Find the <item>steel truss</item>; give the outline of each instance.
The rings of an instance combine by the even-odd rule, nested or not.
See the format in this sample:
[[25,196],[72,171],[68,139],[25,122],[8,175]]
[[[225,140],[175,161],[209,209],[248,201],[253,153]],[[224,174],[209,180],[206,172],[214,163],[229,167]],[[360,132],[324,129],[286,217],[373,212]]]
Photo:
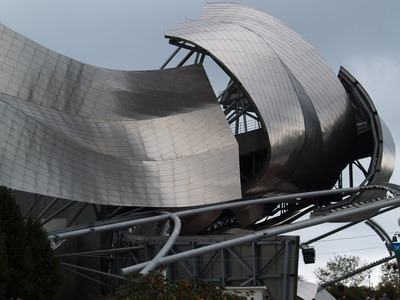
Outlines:
[[[43,211],[37,213],[49,225],[58,218],[67,214],[78,223],[82,218],[87,220],[90,215],[93,221],[79,225],[69,226],[67,219],[63,228],[49,230],[49,237],[59,253],[66,271],[81,275],[86,281],[90,280],[96,286],[103,285],[103,292],[110,292],[124,281],[123,275],[133,272],[145,272],[169,265],[172,277],[178,270],[187,274],[207,274],[206,279],[214,280],[215,278],[206,272],[206,263],[196,264],[196,260],[214,261],[213,256],[229,255],[232,259],[224,261],[228,264],[224,268],[229,271],[222,281],[226,284],[252,285],[262,283],[272,274],[265,263],[262,267],[254,268],[254,264],[242,256],[241,245],[259,245],[282,234],[328,222],[338,221],[351,216],[375,215],[386,212],[400,206],[400,186],[385,184],[379,185],[320,191],[226,203],[187,210],[170,212],[148,211],[144,208],[133,210],[124,208],[92,206],[79,203],[61,205],[63,209],[58,209],[56,204],[52,205],[52,210],[42,203]],[[363,194],[372,190],[385,191],[387,196],[351,206],[347,205],[327,211],[323,214],[319,213],[308,219],[280,225],[257,231],[251,231],[246,234],[230,236],[226,235],[217,243],[203,243],[213,236],[191,237],[192,243],[188,237],[180,236],[180,220],[204,213],[232,209],[260,203],[287,203],[291,205],[302,205],[308,212],[319,208],[319,203],[312,200],[333,197],[347,198],[355,194]],[[235,277],[231,264],[234,260],[247,275],[255,275],[244,280],[245,275]],[[270,288],[270,293],[280,293],[281,288]],[[286,286],[287,282],[280,281],[279,285]],[[158,233],[158,238],[148,233]],[[249,258],[255,253],[249,251]],[[55,199],[48,199],[49,204]],[[67,205],[69,210],[63,208]],[[289,277],[293,275],[290,270]],[[150,235],[152,240],[147,240]],[[341,230],[348,228],[344,226]]]
[[[281,296],[289,292],[294,296],[297,275],[298,255],[298,237],[276,237],[271,239],[263,239],[249,242],[226,248],[219,249],[190,258],[179,260],[172,263],[158,266],[170,279],[189,278],[200,278],[221,287],[236,286],[268,286],[275,299],[286,299]],[[128,252],[120,252],[120,256],[113,256],[114,264],[114,273],[123,272],[129,272],[141,269],[140,266],[146,265],[146,261],[157,261],[151,258],[161,252],[169,237],[139,237],[125,231],[123,237],[119,236],[119,246],[123,249],[134,249]],[[173,255],[184,255],[188,252],[205,247],[212,247],[224,241],[229,241],[237,236],[181,236],[174,244],[169,253]]]
[[[376,172],[376,161],[383,152],[379,125],[376,121],[376,112],[370,100],[362,89],[345,70],[341,70],[338,75],[344,86],[351,96],[359,116],[358,121],[360,151],[349,165],[349,188],[343,188],[343,177],[339,178],[335,189],[331,190],[310,192],[266,198],[241,200],[199,208],[178,211],[174,210],[166,212],[142,207],[115,207],[90,204],[17,192],[21,201],[25,214],[32,214],[40,218],[49,231],[49,236],[60,255],[64,269],[85,279],[85,286],[89,280],[97,287],[101,285],[107,293],[126,280],[122,275],[134,272],[145,273],[161,266],[171,266],[168,271],[171,277],[181,272],[188,275],[203,274],[207,280],[220,280],[225,285],[233,284],[246,285],[263,284],[271,274],[267,264],[256,268],[243,257],[237,248],[247,244],[252,249],[282,234],[328,222],[345,220],[354,217],[359,221],[363,221],[400,205],[400,189],[397,185],[383,184],[373,184]],[[180,236],[180,221],[198,214],[221,211],[220,217],[203,232],[208,235],[240,227],[231,210],[257,204],[270,204],[273,208],[265,219],[259,221],[251,228],[248,234],[207,244],[200,244],[196,241]],[[263,129],[256,112],[245,92],[240,87],[231,73],[228,87],[217,98],[237,139],[244,133],[256,132]],[[179,47],[161,68],[166,67],[183,48],[189,51],[177,65],[182,67],[194,56],[194,63],[203,63],[209,53],[193,45],[176,41],[169,41]],[[202,257],[206,257],[207,264],[212,265],[218,257],[228,256],[234,259],[246,275],[238,276],[229,272],[234,269],[225,259],[226,264],[219,262],[219,278],[206,273],[207,265],[195,263]],[[283,265],[283,273],[289,275],[280,277],[279,287],[275,287],[270,290],[271,295],[281,293],[282,299],[293,299],[283,292],[288,286],[288,280],[294,275],[291,264],[289,270]],[[257,168],[265,157],[256,157],[256,153],[245,162],[253,167],[246,171],[241,170],[242,183],[257,172]],[[353,187],[353,166],[360,169],[365,178],[360,187]],[[375,147],[371,149],[362,148],[364,139],[372,140]],[[360,160],[370,157],[370,164],[368,168],[364,167]],[[298,219],[311,212],[312,218],[298,222]],[[291,251],[291,245],[280,245],[284,252]],[[387,193],[385,197],[374,197],[376,191]],[[154,237],[153,242],[144,242],[144,237]],[[352,225],[347,224],[338,230],[343,230]],[[251,252],[250,256],[257,257],[257,253]],[[142,243],[138,242],[137,237],[142,237]],[[131,234],[137,239],[128,238]],[[278,258],[275,253],[271,258]],[[184,267],[179,269],[173,265]]]
[[[63,268],[86,279],[76,281],[74,286],[86,288],[89,281],[111,290],[125,280],[122,275],[134,272],[146,273],[161,266],[171,266],[171,276],[179,272],[190,275],[202,274],[210,280],[219,279],[223,285],[235,284],[246,285],[263,284],[270,273],[280,280],[274,295],[280,295],[279,299],[290,299],[295,294],[288,292],[293,277],[295,264],[286,263],[291,256],[292,244],[287,239],[284,244],[279,244],[279,235],[328,222],[346,222],[352,219],[365,220],[400,205],[400,190],[398,186],[387,184],[379,184],[379,169],[383,151],[381,123],[371,100],[356,80],[346,70],[341,69],[338,75],[352,102],[356,118],[357,138],[353,160],[349,162],[349,188],[343,188],[343,177],[332,179],[331,187],[337,187],[333,190],[308,192],[265,198],[239,200],[197,208],[173,209],[165,211],[143,207],[117,207],[92,204],[67,200],[28,194],[16,191],[17,197],[26,215],[31,214],[39,218],[47,229],[54,247],[59,252]],[[240,147],[241,181],[245,198],[246,184],[266,167],[269,154],[265,134],[265,127],[251,98],[235,76],[206,50],[192,43],[170,38],[170,43],[178,47],[161,69],[173,62],[183,50],[187,51],[175,66],[182,66],[189,63],[204,64],[206,57],[210,58],[230,77],[227,87],[217,98],[229,124],[240,146],[244,145],[243,141],[251,137],[258,141],[256,147],[243,151]],[[246,228],[248,233],[208,243],[181,237],[181,221],[200,214],[221,212],[220,217],[209,227],[201,238],[216,232],[226,232],[240,226],[231,210],[259,204],[269,205],[262,219]],[[272,238],[277,240],[279,251],[272,255],[270,262],[277,263],[282,256],[277,254],[284,252],[284,264],[278,268],[283,275],[279,277],[270,272],[271,263],[259,263],[254,261],[259,256],[256,250],[264,241],[268,246]],[[354,167],[360,170],[365,179],[359,187],[354,187]],[[222,258],[217,268],[219,272],[217,278],[207,272],[218,257]],[[138,237],[151,237],[154,244],[138,243]],[[243,254],[244,245],[249,245],[249,255],[254,260],[249,262]],[[228,265],[227,255],[238,263],[234,266]],[[202,257],[207,257],[205,265],[195,262]],[[362,159],[369,159],[369,167],[363,167]],[[233,271],[234,267],[244,271],[239,276]],[[310,212],[311,218],[298,221]],[[183,265],[183,269],[173,268],[174,265]],[[11,80],[9,85],[16,85]]]
[[[345,187],[362,186],[382,181],[377,178],[379,173],[378,164],[383,154],[382,130],[378,115],[373,103],[364,89],[348,71],[341,67],[338,76],[349,96],[357,116],[357,138],[353,160],[349,162],[347,166],[338,177],[336,183],[332,182],[332,188],[341,189]],[[173,54],[168,58],[161,68],[162,69],[170,65],[175,66],[181,66],[191,64],[205,64],[207,57],[222,69],[230,79],[226,87],[217,98],[229,124],[240,145],[249,138],[249,133],[257,134],[257,131],[263,131],[263,126],[257,110],[250,98],[232,73],[228,70],[206,50],[187,41],[177,40],[171,38],[169,43],[177,47]],[[301,204],[281,203],[272,208],[267,218],[261,220],[251,227],[258,230],[284,222],[288,224],[310,212],[308,203]],[[268,158],[268,151],[265,147],[245,153],[240,153],[240,164],[242,189],[246,191],[246,184],[262,169]],[[228,221],[229,212],[218,217],[206,230],[208,234],[221,231],[228,227],[241,227],[237,218],[232,215]],[[340,201],[320,202],[318,208],[313,212],[323,214],[331,209],[339,208],[345,204],[350,205],[364,200],[355,194],[350,197],[344,198]],[[355,184],[356,178],[361,178],[361,182]],[[319,202],[320,198],[313,201]]]
[[[174,65],[178,67],[186,64],[197,63],[203,64],[206,57],[210,57],[213,61],[215,63],[220,66],[223,71],[230,77],[230,81],[225,89],[217,98],[220,105],[227,119],[228,123],[231,127],[232,131],[235,135],[259,129],[262,129],[262,122],[254,105],[248,100],[249,98],[247,94],[242,90],[232,74],[223,66],[218,61],[213,58],[209,52],[201,48],[186,41],[178,41],[170,38],[170,44],[177,46],[177,48],[161,67],[163,69],[173,62],[175,58],[178,62]],[[178,56],[183,48],[189,52],[179,60]],[[193,60],[189,60],[193,56],[195,56]]]

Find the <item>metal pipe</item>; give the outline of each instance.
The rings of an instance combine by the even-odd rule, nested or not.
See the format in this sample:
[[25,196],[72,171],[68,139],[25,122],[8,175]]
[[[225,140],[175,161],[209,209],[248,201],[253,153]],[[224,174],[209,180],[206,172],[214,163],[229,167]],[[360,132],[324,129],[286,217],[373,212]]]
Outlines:
[[63,266],[71,267],[74,268],[90,272],[100,274],[100,275],[112,277],[124,280],[128,280],[124,277],[113,274],[99,271],[92,269],[79,266],[63,262],[59,263]]
[[102,254],[108,254],[116,252],[121,252],[133,250],[138,250],[143,248],[139,246],[133,246],[131,247],[127,247],[110,249],[98,250],[93,251],[89,251],[73,253],[59,254],[58,257],[80,256],[83,256],[97,254],[95,255]]
[[55,197],[37,217],[37,219],[41,219],[44,214],[56,203],[59,198]]
[[27,217],[39,202],[43,196],[41,195],[35,194],[33,201],[32,201],[30,206],[26,212],[25,211],[24,217]]
[[[170,236],[170,237],[166,243],[156,256],[150,261],[140,273],[145,275],[147,274],[157,266],[157,263],[159,259],[167,255],[170,250],[174,244],[177,238],[178,238],[181,231],[181,222],[179,218],[174,214],[169,214],[169,218],[174,221],[174,229]],[[130,273],[129,268],[131,267],[128,267],[123,269],[123,274],[127,274]]]
[[[231,202],[196,208],[190,208],[186,210],[174,213],[177,217],[182,218],[204,213],[220,210],[237,208],[245,206],[258,204],[279,203],[288,202],[295,203],[303,200],[300,199],[307,198],[318,197],[342,194],[349,194],[359,192],[368,188],[366,187],[355,187],[351,188],[347,188],[339,190],[329,190],[317,191],[287,195],[282,195],[274,197],[249,200],[244,200]],[[58,231],[49,232],[49,239],[63,239],[81,236],[93,233],[98,233],[115,230],[119,230],[137,225],[141,225],[150,223],[163,221],[169,218],[168,214],[155,216],[139,219],[119,222],[116,218],[115,223],[72,230],[70,229],[66,232],[56,232]],[[383,186],[375,186],[375,188],[388,188]]]
[[180,67],[184,65],[189,58],[193,55],[194,51],[195,50],[191,50],[182,60],[177,66]]
[[322,283],[320,286],[323,288],[341,281],[350,277],[354,276],[354,275],[372,268],[389,261],[397,258],[395,257],[397,256],[393,255],[389,257],[387,257],[382,259],[362,267],[355,270],[349,273],[348,273],[344,276],[340,277],[328,282]]
[[78,211],[71,219],[66,226],[67,227],[69,227],[73,225],[73,224],[80,215],[89,204],[90,203],[84,203]]
[[67,271],[77,275],[83,277],[99,284],[108,287],[108,288],[112,287],[108,284],[89,276],[77,271],[63,265],[62,264],[62,268]]
[[345,225],[333,230],[319,236],[309,240],[309,241],[306,242],[301,244],[301,246],[307,246],[311,244],[324,238],[334,234],[350,227],[360,223],[362,221],[356,221],[358,222],[353,222]]
[[[210,245],[184,252],[165,257],[157,260],[157,265],[168,264],[187,259],[192,257],[201,255],[250,242],[264,238],[274,237],[281,234],[306,228],[328,222],[338,221],[340,219],[376,210],[391,205],[394,209],[400,205],[400,197],[396,197],[367,204],[362,207],[356,207],[345,210],[332,213],[326,216],[317,217],[310,219],[297,222],[292,224],[284,225],[268,229],[237,238]],[[132,272],[137,272],[149,263],[147,262],[134,265],[128,269]]]
[[387,233],[377,222],[372,219],[369,219],[364,222],[369,226],[370,226],[381,239],[381,240],[385,242],[386,247],[389,253],[389,255],[391,255],[393,254],[391,250],[388,246],[391,245],[391,239]]
[[76,204],[78,202],[73,201],[68,203],[58,210],[52,214],[45,220],[42,223],[42,225],[44,225],[50,221],[55,217],[66,210],[70,207]]
[[160,68],[160,69],[164,69],[168,64],[176,55],[182,48],[183,47],[178,47],[170,56],[166,61]]

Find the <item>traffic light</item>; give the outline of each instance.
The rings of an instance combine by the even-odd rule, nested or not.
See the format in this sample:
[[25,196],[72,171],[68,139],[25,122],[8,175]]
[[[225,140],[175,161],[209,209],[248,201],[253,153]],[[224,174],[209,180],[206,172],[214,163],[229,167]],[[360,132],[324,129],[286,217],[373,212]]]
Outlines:
[[344,284],[339,282],[337,285],[338,291],[340,293],[344,293],[345,289],[345,288]]
[[305,264],[310,264],[315,263],[315,249],[313,248],[304,248],[302,249],[303,259]]

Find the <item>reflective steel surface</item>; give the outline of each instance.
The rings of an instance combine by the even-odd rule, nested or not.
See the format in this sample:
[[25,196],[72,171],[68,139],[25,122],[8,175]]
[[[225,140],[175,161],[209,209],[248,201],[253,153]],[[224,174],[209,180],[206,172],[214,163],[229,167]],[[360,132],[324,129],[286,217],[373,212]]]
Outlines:
[[192,206],[219,202],[241,197],[237,156],[238,146],[215,97],[203,68],[199,65],[158,71],[130,72],[107,70],[86,65],[56,53],[37,44],[6,27],[0,25],[0,111],[1,115],[0,146],[0,183],[14,189],[73,200],[103,204],[166,207]]
[[258,195],[269,192],[290,192],[331,187],[341,169],[346,165],[351,155],[348,150],[356,131],[353,111],[346,92],[340,82],[317,52],[298,35],[276,19],[260,11],[239,4],[227,3],[207,3],[202,16],[199,20],[188,20],[166,33],[166,37],[190,42],[207,51],[241,84],[250,97],[262,120],[269,147],[269,162],[253,184],[245,193]]
[[[341,82],[315,50],[296,33],[274,18],[262,12],[239,4],[227,3],[208,3],[200,20],[188,20],[166,33],[166,37],[193,45],[214,59],[242,90],[261,124],[261,128],[248,135],[234,136],[213,91],[203,66],[199,64],[168,69],[144,71],[120,71],[93,67],[56,53],[0,24],[0,183],[17,190],[91,203],[133,206],[168,207],[198,206],[242,198],[332,188],[346,165],[356,159],[372,156],[369,182],[389,181],[394,165],[394,144],[389,131],[377,115],[368,115],[374,108],[369,97],[351,96],[352,87]],[[241,185],[241,171],[245,166],[241,151],[251,153],[255,148],[245,143],[263,144],[263,161],[252,161],[258,168],[245,185]],[[241,209],[236,215],[242,224],[251,224],[261,217],[273,213],[275,207],[261,205]],[[207,224],[215,215],[206,217],[201,223]]]

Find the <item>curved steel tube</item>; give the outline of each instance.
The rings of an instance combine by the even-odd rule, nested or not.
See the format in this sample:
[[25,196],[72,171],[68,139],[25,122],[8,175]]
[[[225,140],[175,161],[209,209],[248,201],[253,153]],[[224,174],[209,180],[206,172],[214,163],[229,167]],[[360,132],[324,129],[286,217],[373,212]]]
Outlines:
[[[339,212],[331,213],[330,215],[318,217],[286,225],[280,226],[257,232],[241,237],[225,241],[180,253],[171,255],[157,260],[156,266],[173,263],[182,260],[201,255],[223,249],[250,242],[264,238],[271,237],[297,230],[307,228],[327,222],[334,222],[344,218],[348,218],[360,214],[364,214],[371,211],[375,211],[390,205],[394,208],[400,206],[400,196],[383,202],[383,200],[371,203],[361,207],[345,210]],[[129,270],[131,272],[136,272],[148,264],[147,262],[131,266]]]
[[[146,274],[154,269],[158,264],[158,260],[162,258],[167,255],[170,250],[173,246],[176,240],[179,236],[181,229],[181,222],[179,218],[174,214],[168,214],[169,218],[174,221],[174,227],[173,231],[170,236],[170,237],[166,243],[155,257],[149,262],[146,265],[140,273],[145,275]],[[121,270],[121,273],[125,275],[130,273],[133,271],[130,271],[130,267],[126,267]]]
[[[250,205],[254,205],[266,203],[285,203],[290,202],[294,203],[300,201],[304,198],[309,198],[336,195],[348,195],[354,193],[358,193],[362,191],[367,191],[372,189],[376,189],[389,191],[396,195],[400,195],[400,187],[392,184],[385,185],[381,183],[380,185],[346,188],[338,190],[330,190],[318,191],[277,196],[273,197],[249,200],[244,200],[227,203],[212,205],[205,207],[193,208],[186,210],[179,211],[174,213],[177,217],[182,218],[189,217],[198,214],[227,209],[238,208]],[[89,226],[86,228],[69,228],[61,230],[49,231],[49,238],[59,240],[91,234],[123,229],[138,225],[164,221],[168,219],[169,215],[159,215],[135,220],[123,221],[122,222],[115,218],[115,224],[110,224],[102,225],[100,221],[98,225]]]
[[[346,188],[339,190],[329,190],[301,193],[297,193],[289,195],[284,195],[267,198],[248,200],[241,200],[232,202],[189,209],[175,212],[174,214],[180,218],[185,218],[200,214],[227,209],[238,208],[250,205],[254,205],[268,203],[292,203],[299,202],[304,198],[309,198],[322,196],[339,195],[346,195],[359,192],[365,190],[371,189],[373,187],[355,187],[351,188]],[[68,228],[49,232],[49,238],[59,240],[90,234],[122,229],[145,224],[164,221],[170,216],[166,215],[158,215],[149,217],[121,222],[117,219],[115,220],[116,224],[108,224],[102,225],[100,220],[99,225],[88,226],[87,228],[78,228],[80,229]],[[382,185],[380,186],[375,186],[375,188],[382,189],[389,189]]]

